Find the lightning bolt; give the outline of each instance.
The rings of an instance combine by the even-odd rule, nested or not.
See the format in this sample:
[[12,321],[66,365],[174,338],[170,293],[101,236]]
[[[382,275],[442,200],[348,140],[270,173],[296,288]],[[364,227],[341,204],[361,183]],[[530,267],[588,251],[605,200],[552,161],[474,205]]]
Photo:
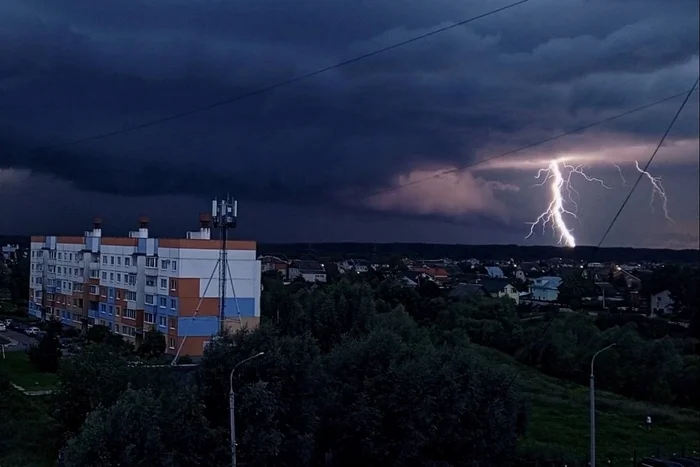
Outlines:
[[623,174],[621,167],[617,164],[613,163],[612,165],[614,165],[617,169],[623,184],[623,186],[626,186],[626,180]]
[[[575,199],[580,197],[579,193],[572,184],[572,176],[577,175],[589,182],[598,184],[606,189],[611,189],[603,180],[588,175],[585,171],[587,166],[568,163],[563,159],[552,159],[547,168],[539,169],[535,178],[542,181],[534,186],[542,186],[549,184],[551,200],[545,211],[540,214],[534,222],[529,222],[530,230],[525,239],[529,239],[534,234],[536,226],[541,225],[543,234],[549,226],[555,234],[560,234],[558,243],[571,247],[576,247],[576,241],[572,229],[567,226],[565,217],[569,216],[580,221],[576,214],[579,209]],[[667,194],[660,177],[655,177],[640,167],[637,161],[635,161],[635,168],[648,179],[652,186],[652,193],[650,204],[653,212],[656,197],[660,198],[665,217],[671,223],[675,222],[669,215]],[[627,184],[620,165],[612,164],[617,168],[624,186]],[[567,209],[568,205],[572,205],[572,209]]]
[[663,185],[660,177],[655,177],[640,167],[638,162],[635,160],[635,165],[636,169],[648,179],[652,186],[652,192],[650,204],[653,213],[654,211],[654,202],[657,195],[660,198],[665,217],[670,223],[674,223],[673,219],[670,217],[668,207],[668,201],[665,189]]
[[[556,159],[551,161],[546,169],[540,169],[535,178],[539,179],[544,176],[542,182],[536,185],[541,186],[549,182],[551,194],[551,200],[547,208],[535,221],[530,223],[530,232],[526,239],[533,235],[535,227],[541,224],[544,232],[549,224],[554,233],[559,232],[559,244],[564,244],[569,247],[576,247],[576,241],[570,229],[566,225],[564,214],[577,219],[576,213],[567,209],[565,205],[566,199],[576,207],[571,193],[578,193],[571,184],[571,178],[574,173],[580,174],[588,180],[600,182],[604,186],[603,182],[583,174],[583,166],[573,166]],[[562,172],[562,166],[567,172],[566,178]]]

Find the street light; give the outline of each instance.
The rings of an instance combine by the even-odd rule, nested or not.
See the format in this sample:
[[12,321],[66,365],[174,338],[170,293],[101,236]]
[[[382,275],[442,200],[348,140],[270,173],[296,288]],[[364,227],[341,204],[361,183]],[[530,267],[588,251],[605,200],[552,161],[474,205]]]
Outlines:
[[595,437],[595,398],[594,375],[594,362],[596,357],[601,353],[615,346],[617,344],[613,343],[596,352],[591,359],[590,378],[590,467],[595,467],[596,444]]
[[230,421],[230,427],[231,457],[232,467],[237,467],[236,452],[236,443],[235,420],[235,401],[233,387],[233,377],[236,370],[240,365],[260,356],[264,355],[264,352],[260,352],[241,361],[233,367],[230,373],[229,380],[230,386],[229,399]]

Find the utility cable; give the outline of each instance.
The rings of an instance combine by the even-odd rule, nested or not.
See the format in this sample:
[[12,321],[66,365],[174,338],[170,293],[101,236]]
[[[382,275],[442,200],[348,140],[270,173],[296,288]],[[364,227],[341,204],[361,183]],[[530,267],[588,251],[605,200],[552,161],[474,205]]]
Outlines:
[[[648,161],[644,167],[644,172],[648,169],[667,137],[697,86],[700,79],[699,77],[694,83],[691,89],[684,93],[685,98],[677,110]],[[635,190],[644,176],[644,173],[640,173],[635,183],[632,187],[616,214],[613,218],[601,239],[595,247],[589,260],[585,263],[584,270],[588,269],[588,264],[593,261],[597,253],[623,211]],[[539,341],[544,336],[551,326],[557,315],[553,314],[550,318],[535,341]],[[507,393],[522,371],[524,366],[521,366],[516,372],[506,387],[505,394]]]

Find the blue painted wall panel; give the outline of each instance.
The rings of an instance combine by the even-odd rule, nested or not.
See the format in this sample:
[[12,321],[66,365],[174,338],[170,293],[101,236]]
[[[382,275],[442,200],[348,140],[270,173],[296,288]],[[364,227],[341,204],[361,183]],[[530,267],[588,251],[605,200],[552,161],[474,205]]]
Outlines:
[[[255,316],[255,298],[226,298],[225,303],[225,317],[238,317],[238,312],[239,308],[241,317],[251,317]],[[236,299],[238,302],[238,309],[236,306]]]
[[218,332],[218,318],[211,316],[203,316],[194,318],[190,317],[178,318],[178,336],[189,336],[208,337],[214,335]]

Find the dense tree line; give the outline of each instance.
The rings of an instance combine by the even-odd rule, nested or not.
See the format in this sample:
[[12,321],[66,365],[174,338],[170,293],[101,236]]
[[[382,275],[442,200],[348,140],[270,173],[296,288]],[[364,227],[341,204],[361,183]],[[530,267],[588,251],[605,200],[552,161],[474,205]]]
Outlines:
[[230,372],[235,364],[261,352],[265,354],[240,366],[232,380],[236,398],[237,435],[241,465],[338,466],[373,465],[406,466],[509,465],[514,461],[516,441],[526,426],[526,409],[509,383],[510,375],[481,359],[463,340],[440,337],[411,317],[402,306],[402,289],[389,287],[383,300],[367,282],[357,279],[323,287],[267,285],[264,302],[265,318],[260,328],[218,337],[209,347],[194,375],[133,365],[133,355],[114,339],[102,335],[102,330],[92,331],[92,342],[79,355],[63,358],[58,371],[60,381],[52,399],[52,413],[65,435],[60,459],[64,466],[161,465],[228,465],[230,461],[228,401]]
[[[504,466],[516,464],[516,441],[527,429],[527,406],[519,397],[512,373],[482,358],[477,345],[496,348],[551,375],[585,384],[592,352],[614,341],[618,344],[595,363],[599,387],[643,400],[697,406],[698,356],[693,354],[694,337],[641,336],[635,323],[604,326],[586,315],[552,312],[552,320],[523,318],[509,299],[452,299],[432,282],[413,288],[404,287],[397,280],[371,274],[350,276],[332,284],[314,285],[298,282],[286,286],[274,276],[265,275],[261,327],[216,337],[193,373],[139,366],[133,360],[160,355],[162,336],[150,336],[137,352],[99,326],[90,329],[89,342],[79,354],[60,358],[58,386],[51,400],[51,413],[62,434],[60,457],[63,466],[165,466],[230,465],[228,400],[231,381],[236,395],[236,429],[239,463],[249,466]],[[240,366],[231,374],[235,364],[260,354]]]

